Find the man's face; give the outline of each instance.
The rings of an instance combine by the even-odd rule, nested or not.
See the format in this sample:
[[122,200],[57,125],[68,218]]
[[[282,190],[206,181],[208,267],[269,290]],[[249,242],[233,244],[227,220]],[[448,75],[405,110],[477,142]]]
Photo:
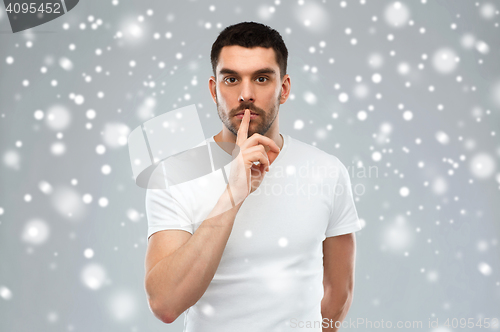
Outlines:
[[280,77],[279,67],[276,61],[274,49],[270,48],[255,47],[250,49],[239,46],[226,46],[222,48],[216,70],[217,78],[212,80],[216,83],[211,83],[219,116],[226,128],[236,136],[242,118],[235,115],[248,109],[257,116],[251,116],[248,132],[249,137],[255,133],[263,135],[271,128],[278,113],[279,107],[286,99],[282,97],[282,84]]

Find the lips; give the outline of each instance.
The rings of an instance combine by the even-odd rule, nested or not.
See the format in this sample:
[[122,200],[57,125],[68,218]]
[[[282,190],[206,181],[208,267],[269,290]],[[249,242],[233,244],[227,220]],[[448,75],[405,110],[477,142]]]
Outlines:
[[[234,116],[243,115],[244,115],[244,111],[242,111],[238,113]],[[250,114],[253,115],[257,115],[259,114],[252,111],[250,111]]]

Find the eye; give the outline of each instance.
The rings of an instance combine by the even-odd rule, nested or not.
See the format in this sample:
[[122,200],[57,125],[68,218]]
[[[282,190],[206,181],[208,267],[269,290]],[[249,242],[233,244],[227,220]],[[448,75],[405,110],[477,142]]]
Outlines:
[[[268,80],[270,80],[266,77],[260,77],[257,79],[265,79],[267,81]],[[264,83],[265,81],[261,81],[259,82]]]
[[[233,77],[228,77],[224,79],[227,83],[227,80],[235,79],[234,80],[236,79]],[[228,83],[235,83],[235,81],[231,81]]]

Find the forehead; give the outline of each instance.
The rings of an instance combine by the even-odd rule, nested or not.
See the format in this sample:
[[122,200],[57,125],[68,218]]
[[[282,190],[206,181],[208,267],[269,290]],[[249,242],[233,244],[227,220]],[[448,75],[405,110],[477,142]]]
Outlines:
[[217,72],[223,68],[227,68],[232,69],[240,73],[256,71],[264,67],[271,67],[276,69],[276,73],[279,73],[279,68],[276,58],[274,48],[265,48],[261,47],[247,48],[236,45],[232,45],[230,46],[226,46],[222,48],[218,61]]

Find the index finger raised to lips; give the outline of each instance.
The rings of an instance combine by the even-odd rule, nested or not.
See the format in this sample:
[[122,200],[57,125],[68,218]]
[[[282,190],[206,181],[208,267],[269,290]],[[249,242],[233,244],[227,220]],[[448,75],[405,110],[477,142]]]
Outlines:
[[244,114],[237,133],[236,144],[241,148],[244,142],[247,140],[248,136],[248,130],[250,119],[250,111],[249,109],[245,109]]

